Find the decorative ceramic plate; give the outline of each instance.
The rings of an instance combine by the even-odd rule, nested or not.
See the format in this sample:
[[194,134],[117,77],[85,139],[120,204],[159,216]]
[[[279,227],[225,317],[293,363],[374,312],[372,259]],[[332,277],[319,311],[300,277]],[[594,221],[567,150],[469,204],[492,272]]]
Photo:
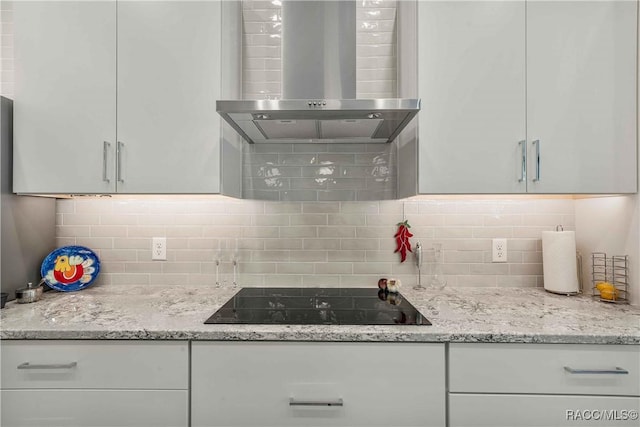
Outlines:
[[83,289],[91,285],[98,275],[100,271],[100,263],[98,257],[91,249],[81,246],[66,246],[55,249],[47,256],[43,262],[41,268],[41,274],[44,279],[46,284],[53,289],[60,291],[75,291]]

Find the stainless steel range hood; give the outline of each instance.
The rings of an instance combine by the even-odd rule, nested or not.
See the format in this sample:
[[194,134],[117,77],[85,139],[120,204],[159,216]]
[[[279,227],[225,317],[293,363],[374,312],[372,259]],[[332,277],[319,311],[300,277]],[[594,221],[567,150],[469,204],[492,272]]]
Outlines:
[[311,143],[384,143],[391,142],[420,110],[420,99],[356,99],[356,1],[310,1],[284,0],[282,6],[282,90],[283,100],[217,100],[217,111],[228,123],[250,143],[280,143],[284,142]]

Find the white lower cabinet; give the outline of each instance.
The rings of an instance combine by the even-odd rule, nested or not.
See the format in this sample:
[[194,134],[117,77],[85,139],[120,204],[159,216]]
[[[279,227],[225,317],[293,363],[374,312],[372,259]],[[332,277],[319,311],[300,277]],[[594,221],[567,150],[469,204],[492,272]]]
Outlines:
[[445,425],[445,344],[403,343],[363,343],[241,342],[193,342],[192,347],[192,372],[191,421],[193,427],[216,426],[416,426],[424,427]]
[[450,427],[502,427],[587,426],[638,426],[637,414],[640,409],[640,397],[600,396],[550,395],[520,394],[462,394],[452,393],[449,398],[450,416],[449,423]]
[[189,355],[187,342],[117,341],[3,341],[0,350],[1,357],[0,424],[4,427],[40,426],[107,427],[123,426],[173,427],[188,426],[189,375]]
[[640,346],[623,345],[541,344],[453,344],[449,348],[449,427],[512,426],[529,426],[536,427],[574,425],[622,426],[627,425],[637,426],[640,407]]
[[1,426],[6,427],[123,427],[134,426],[157,427],[168,427],[187,426],[188,391],[184,390],[97,390],[85,389],[75,390],[53,389],[45,390],[39,389],[27,390],[1,390],[0,395],[2,410]]

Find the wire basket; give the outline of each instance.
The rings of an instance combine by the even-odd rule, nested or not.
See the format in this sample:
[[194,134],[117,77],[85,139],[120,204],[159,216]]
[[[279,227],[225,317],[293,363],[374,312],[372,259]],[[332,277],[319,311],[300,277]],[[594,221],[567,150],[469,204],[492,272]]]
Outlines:
[[594,252],[592,255],[592,294],[593,298],[605,302],[621,304],[629,304],[629,295],[628,291],[629,283],[629,261],[627,255],[620,255],[607,257],[606,253],[600,252]]

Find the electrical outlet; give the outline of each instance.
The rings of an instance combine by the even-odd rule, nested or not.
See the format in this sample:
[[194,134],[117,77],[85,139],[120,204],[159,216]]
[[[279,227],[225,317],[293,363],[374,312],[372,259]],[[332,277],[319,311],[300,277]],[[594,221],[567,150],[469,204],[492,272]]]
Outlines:
[[166,237],[154,237],[152,240],[152,260],[167,260],[166,247]]
[[501,239],[493,239],[492,244],[492,262],[507,262],[507,239]]

